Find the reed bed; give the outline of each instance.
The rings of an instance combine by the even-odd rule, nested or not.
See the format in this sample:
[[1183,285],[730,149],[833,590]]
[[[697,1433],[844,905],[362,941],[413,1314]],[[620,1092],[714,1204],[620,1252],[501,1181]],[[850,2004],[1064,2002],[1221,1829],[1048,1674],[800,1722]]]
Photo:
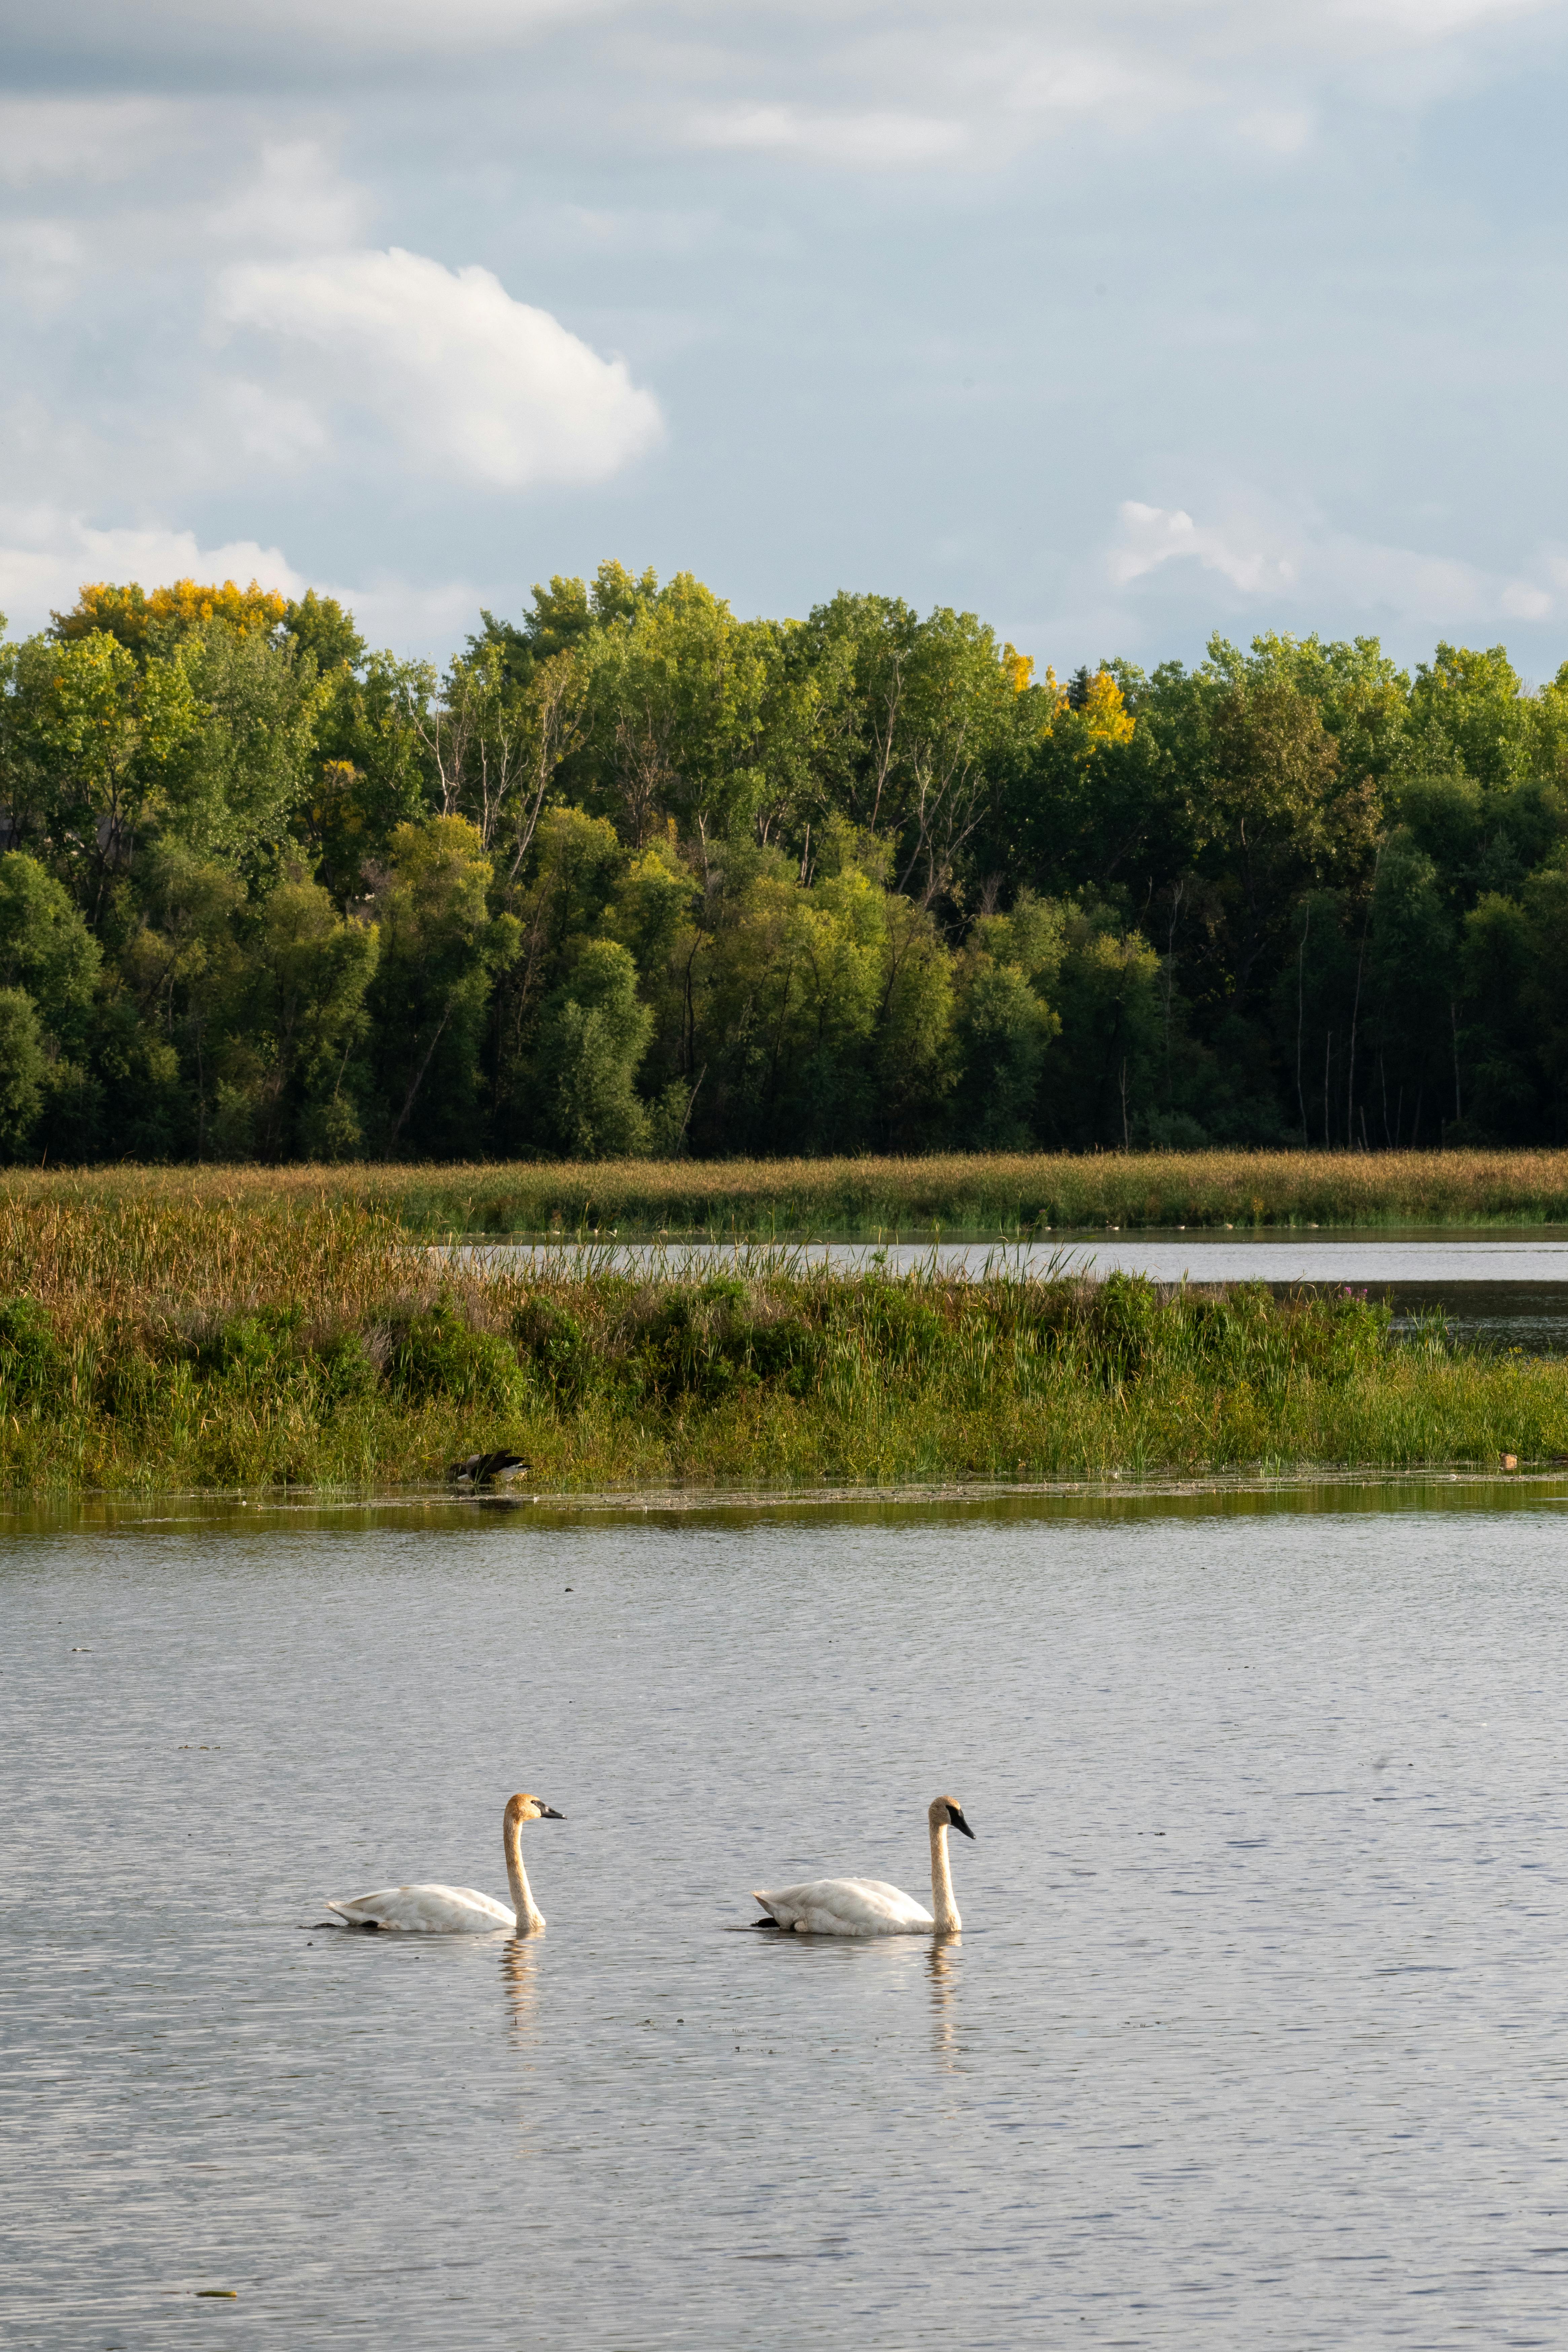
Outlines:
[[809,1267],[788,1250],[734,1247],[678,1270],[622,1265],[606,1250],[565,1250],[507,1269],[411,1249],[393,1211],[319,1181],[227,1189],[215,1177],[107,1190],[13,1186],[0,1203],[0,1484],[31,1493],[291,1486],[344,1489],[438,1479],[458,1455],[505,1444],[527,1456],[536,1489],[562,1492],[666,1482],[733,1486],[1052,1478],[1315,1465],[1410,1465],[1568,1456],[1568,1368],[1454,1349],[1436,1323],[1409,1343],[1391,1339],[1387,1309],[1352,1294],[1275,1299],[1262,1286],[1169,1290],[1138,1279],[1026,1278],[1002,1251],[980,1280]]
[[1252,1228],[1568,1223],[1568,1150],[1428,1153],[1225,1152],[1070,1155],[952,1155],[913,1159],[405,1165],[12,1171],[0,1177],[0,1201],[30,1211],[47,1203],[117,1215],[223,1208],[237,1226],[257,1218],[270,1228],[306,1213],[352,1212],[407,1234],[694,1235],[710,1238],[877,1237],[944,1233],[1016,1237],[1068,1230],[1164,1226]]

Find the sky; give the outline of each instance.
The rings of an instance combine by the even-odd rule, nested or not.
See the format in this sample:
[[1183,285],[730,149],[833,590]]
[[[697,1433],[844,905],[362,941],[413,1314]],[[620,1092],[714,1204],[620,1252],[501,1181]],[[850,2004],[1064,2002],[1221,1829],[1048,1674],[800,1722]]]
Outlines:
[[1375,635],[1405,663],[1449,642],[1507,645],[1528,679],[1551,677],[1568,646],[1568,0],[253,0],[242,10],[199,0],[0,0],[0,610],[29,632],[91,580],[232,577],[343,597],[374,644],[443,656],[490,610],[518,615],[534,582],[620,562],[699,574],[740,614],[801,614],[844,587],[975,611],[1041,664],[1199,658],[1211,632]]

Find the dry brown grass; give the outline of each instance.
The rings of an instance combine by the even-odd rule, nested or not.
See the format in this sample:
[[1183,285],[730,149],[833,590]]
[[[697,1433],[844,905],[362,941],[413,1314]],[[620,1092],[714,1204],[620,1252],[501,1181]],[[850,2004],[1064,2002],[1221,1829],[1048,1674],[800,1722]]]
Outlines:
[[289,1302],[315,1320],[363,1309],[409,1271],[405,1236],[390,1215],[302,1185],[236,1182],[216,1171],[190,1181],[160,1171],[149,1181],[122,1187],[88,1180],[12,1181],[0,1190],[0,1296],[25,1294],[47,1307],[62,1331],[126,1315],[182,1317]]

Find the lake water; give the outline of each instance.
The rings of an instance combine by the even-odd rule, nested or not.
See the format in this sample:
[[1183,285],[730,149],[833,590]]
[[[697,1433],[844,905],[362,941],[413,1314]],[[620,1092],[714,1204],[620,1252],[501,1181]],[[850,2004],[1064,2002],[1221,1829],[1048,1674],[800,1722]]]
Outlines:
[[[482,1504],[279,1511],[172,1504],[12,1521],[0,1541],[5,2340],[14,2347],[1464,2347],[1560,2344],[1568,2284],[1568,1482],[1444,1480],[951,1507],[576,1515]],[[978,1842],[952,1841],[963,1937],[864,1945],[747,1933],[750,1886],[832,1867],[887,1876],[924,1894],[924,1805],[941,1790],[963,1800]],[[567,1814],[525,1832],[544,1937],[397,1940],[317,1927],[325,1897],[426,1875],[505,1891],[499,1814],[521,1786]]]
[[[1391,1301],[1397,1330],[1434,1309],[1441,1310],[1455,1339],[1541,1356],[1568,1353],[1568,1231],[1536,1226],[1510,1232],[1432,1229],[1309,1232],[1275,1229],[1065,1233],[1021,1244],[982,1241],[806,1244],[788,1252],[803,1263],[858,1270],[879,1261],[897,1274],[930,1267],[972,1278],[999,1265],[1017,1274],[1086,1273],[1096,1278],[1118,1270],[1149,1276],[1161,1283],[1264,1281],[1279,1290],[1352,1285]],[[734,1250],[689,1243],[620,1243],[607,1239],[591,1247],[546,1243],[463,1244],[455,1253],[461,1260],[489,1267],[572,1264],[685,1271],[735,1264]]]

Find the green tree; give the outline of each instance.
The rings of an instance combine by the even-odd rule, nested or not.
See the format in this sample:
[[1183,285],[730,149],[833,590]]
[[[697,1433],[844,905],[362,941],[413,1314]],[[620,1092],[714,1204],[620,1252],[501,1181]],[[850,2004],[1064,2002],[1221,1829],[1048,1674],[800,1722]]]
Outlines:
[[[237,933],[247,898],[242,881],[226,865],[196,856],[180,842],[157,842],[149,852],[141,878],[139,920],[124,929],[115,960],[121,993],[134,1003],[136,1020],[144,1031],[163,1042],[184,1082],[195,1156],[205,1158],[220,1098],[226,1108],[221,1149],[225,1156],[248,1157],[248,1133],[236,1120],[236,1082],[228,1049],[232,1029],[244,1024],[240,1012],[244,961]],[[118,1029],[122,1053],[132,1051],[122,1018]]]
[[578,578],[552,577],[548,589],[536,583],[531,592],[533,607],[520,625],[498,618],[487,610],[481,612],[482,631],[468,640],[469,654],[476,656],[492,648],[500,656],[510,688],[521,691],[531,684],[536,666],[583,649],[597,629],[631,618],[658,595],[658,583],[651,569],[636,579],[621,563],[608,559],[600,564],[592,586]]
[[820,716],[816,727],[828,803],[862,832],[894,843],[896,887],[928,906],[952,892],[972,838],[984,835],[1002,775],[1026,720],[1026,665],[973,614],[938,607],[922,622],[902,600],[842,594],[812,613],[808,627],[818,670]]
[[1062,1024],[1045,997],[1059,973],[1066,944],[1063,911],[1026,896],[1012,917],[984,916],[975,924],[962,961],[956,1031],[963,1074],[953,1105],[955,1132],[984,1150],[1025,1149],[1037,1138],[1041,1079],[1047,1048]]
[[668,814],[689,833],[727,835],[749,829],[775,784],[767,741],[770,711],[788,706],[778,694],[783,660],[780,640],[769,625],[737,623],[727,605],[689,574],[680,573],[654,597],[593,637],[584,728],[602,805],[632,846],[641,846]]
[[1043,1085],[1042,1124],[1051,1141],[1075,1150],[1104,1145],[1125,1148],[1143,1131],[1151,1106],[1156,1102],[1163,1035],[1159,958],[1140,932],[1121,929],[1110,910],[1092,904],[1066,912],[1062,955],[1055,985],[1060,1033],[1049,1056]]
[[320,595],[312,588],[300,599],[289,603],[282,617],[281,629],[293,642],[298,656],[310,656],[320,677],[342,669],[356,674],[365,662],[367,648],[352,615],[335,598]]
[[1453,908],[1433,859],[1417,847],[1409,831],[1401,828],[1390,839],[1380,860],[1373,898],[1369,962],[1370,1041],[1377,1055],[1377,1089],[1373,1114],[1373,1134],[1389,1147],[1420,1139],[1424,1116],[1436,1123],[1452,1115],[1458,935]]
[[37,1013],[44,1056],[43,1096],[33,1139],[55,1162],[90,1159],[101,1140],[101,1088],[90,1070],[103,954],[65,887],[32,858],[16,851],[0,857],[0,985],[25,990]]
[[0,985],[26,988],[48,1031],[66,1052],[81,1055],[89,1048],[93,1003],[102,964],[102,951],[64,887],[34,859],[17,851],[0,856]]
[[348,1158],[362,1143],[363,1070],[353,1060],[368,1030],[364,1002],[378,962],[380,936],[376,924],[344,919],[323,887],[295,868],[268,894],[250,921],[242,971],[231,999],[221,1090],[224,1156]]
[[1431,664],[1418,665],[1411,696],[1412,719],[1416,728],[1428,727],[1451,746],[1467,773],[1489,791],[1503,790],[1524,782],[1531,770],[1532,715],[1521,681],[1500,645],[1480,653],[1444,643],[1438,645]]
[[410,724],[423,747],[432,778],[432,793],[444,815],[462,814],[476,827],[487,854],[499,859],[507,885],[516,882],[558,774],[583,741],[583,716],[588,690],[588,668],[574,654],[565,652],[531,663],[526,685],[510,687],[500,653],[495,644],[484,645],[451,664],[437,691],[426,672],[411,673],[406,707]]
[[569,979],[546,1004],[541,1026],[539,1069],[547,1135],[566,1156],[584,1159],[626,1156],[647,1150],[649,1137],[648,1116],[636,1091],[636,1076],[654,1031],[653,1015],[637,996],[637,968],[628,950],[615,940],[600,940],[587,942]]
[[293,812],[292,832],[341,909],[369,896],[367,868],[385,864],[393,835],[400,824],[419,822],[428,813],[426,754],[416,716],[434,689],[434,673],[426,664],[396,661],[390,654],[372,654],[360,673],[342,663],[322,676],[323,695],[315,715],[313,755],[308,790]]
[[114,635],[97,631],[59,644],[43,637],[27,640],[16,651],[5,711],[5,765],[14,844],[29,850],[65,879],[91,922],[100,919],[112,878],[131,866],[138,840],[167,814],[181,761],[203,726],[203,713],[183,662],[154,657],[142,664]]
[[610,821],[568,807],[546,808],[535,834],[524,878],[506,894],[521,931],[518,951],[497,975],[490,1008],[490,1063],[493,1075],[494,1129],[498,1150],[530,1150],[539,1135],[542,1113],[533,1060],[542,1003],[572,971],[587,940],[598,934],[629,856]]
[[1468,1085],[1457,1104],[1453,1140],[1521,1141],[1536,1129],[1540,1108],[1535,1032],[1527,1012],[1540,945],[1523,905],[1500,892],[1488,892],[1465,918],[1460,959],[1460,982],[1466,1016],[1455,1051]]
[[374,902],[380,927],[380,960],[374,981],[380,1140],[387,1155],[412,1147],[440,1151],[476,1151],[480,1146],[480,1052],[494,978],[516,958],[521,940],[521,925],[512,915],[491,916],[488,900],[494,872],[475,828],[462,817],[444,816],[398,827],[391,841],[391,862],[377,882]]
[[44,1096],[47,1063],[36,1005],[25,989],[0,987],[0,1153],[10,1160],[25,1156]]
[[1279,940],[1297,893],[1340,865],[1370,860],[1378,812],[1359,793],[1347,804],[1340,791],[1339,751],[1312,700],[1291,684],[1229,685],[1216,698],[1210,716],[1207,772],[1200,819],[1209,857],[1229,906],[1229,958],[1236,992],[1246,999],[1261,959]]
[[199,721],[187,730],[170,772],[161,829],[202,858],[222,857],[248,878],[279,868],[296,812],[309,798],[315,763],[317,722],[329,698],[311,656],[298,655],[291,642],[279,646],[258,631],[241,632],[216,624],[184,639],[177,656]]

